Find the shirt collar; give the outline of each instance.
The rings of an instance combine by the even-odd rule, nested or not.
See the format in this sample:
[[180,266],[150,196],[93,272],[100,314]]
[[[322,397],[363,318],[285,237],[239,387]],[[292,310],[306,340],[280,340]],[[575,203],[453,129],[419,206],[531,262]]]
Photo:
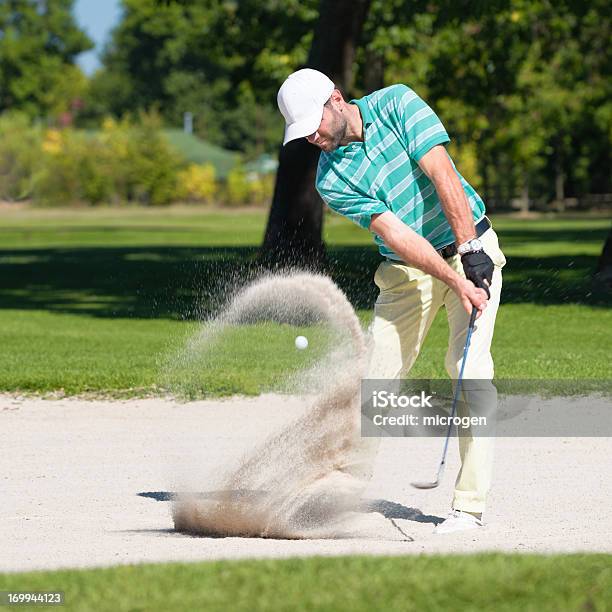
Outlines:
[[336,151],[341,156],[363,146],[367,154],[368,147],[367,140],[367,131],[369,127],[373,122],[371,114],[365,99],[352,99],[348,103],[357,105],[360,111],[363,124],[364,141],[362,142],[357,141],[344,146],[339,147]]
[[363,99],[352,99],[349,103],[357,105],[359,109],[361,114],[364,127],[364,140],[365,138],[365,134],[367,129],[372,122],[371,114],[367,104],[366,100],[362,98]]

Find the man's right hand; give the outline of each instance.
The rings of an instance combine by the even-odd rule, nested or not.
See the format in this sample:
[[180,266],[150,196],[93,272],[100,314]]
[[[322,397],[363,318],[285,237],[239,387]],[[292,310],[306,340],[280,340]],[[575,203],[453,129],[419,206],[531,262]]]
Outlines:
[[470,281],[462,277],[458,277],[456,284],[453,288],[461,301],[467,313],[471,313],[474,306],[479,310],[477,317],[478,319],[487,305],[488,296],[486,291],[484,289],[478,288]]

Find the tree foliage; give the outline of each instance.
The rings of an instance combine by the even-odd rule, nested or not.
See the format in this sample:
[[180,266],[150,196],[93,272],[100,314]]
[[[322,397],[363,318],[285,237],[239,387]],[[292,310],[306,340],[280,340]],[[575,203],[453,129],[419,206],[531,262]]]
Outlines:
[[[359,96],[388,83],[403,82],[414,88],[438,111],[452,135],[451,151],[466,174],[491,202],[506,202],[518,195],[544,201],[610,190],[610,140],[612,136],[612,110],[609,59],[610,21],[605,0],[583,3],[572,0],[496,0],[478,2],[437,0],[425,3],[414,0],[373,0],[355,63],[354,93]],[[92,80],[90,113],[95,116],[157,106],[167,122],[179,126],[184,111],[195,112],[196,133],[212,142],[251,154],[276,151],[283,123],[275,103],[276,90],[286,75],[306,62],[319,9],[319,1],[231,0],[123,0],[124,17],[106,50],[103,70]]]
[[[520,196],[527,202],[544,203],[590,193],[611,192],[612,90],[609,53],[610,21],[605,0],[486,0],[372,0],[352,69],[350,95],[359,96],[390,83],[405,82],[426,99],[443,119],[451,136],[450,150],[463,174],[486,196],[489,205],[504,204]],[[75,98],[86,97],[80,120],[82,126],[97,127],[105,117],[156,109],[168,126],[181,126],[184,111],[194,113],[196,133],[210,142],[254,156],[277,152],[284,122],[276,107],[276,92],[286,75],[307,63],[321,4],[318,0],[122,0],[122,17],[105,50],[102,67],[88,83],[74,63],[75,57],[92,44],[71,17],[72,0],[3,0],[0,4],[0,111],[17,110],[31,117],[57,116],[68,109]]]
[[406,82],[427,99],[443,118],[452,136],[459,161],[474,169],[471,179],[490,193],[506,201],[522,189],[530,190],[544,200],[584,193],[610,191],[610,164],[609,149],[612,125],[612,110],[609,54],[610,25],[607,3],[597,0],[588,3],[542,0],[510,0],[463,7],[459,11],[456,3],[428,3],[425,9],[400,12],[398,2],[378,2],[373,9],[365,49],[381,56],[385,67],[384,82]]
[[0,112],[9,109],[21,110],[31,116],[45,116],[49,114],[58,114],[69,109],[74,99],[82,95],[86,87],[86,79],[73,62],[79,53],[92,48],[93,44],[87,36],[76,24],[71,11],[74,0],[1,0],[0,5]]
[[192,1],[123,0],[123,19],[113,34],[104,56],[104,69],[93,79],[91,99],[96,100],[97,113],[104,113],[108,108],[117,114],[157,105],[170,124],[180,125],[184,111],[194,112],[194,127],[197,135],[225,147],[255,154],[276,149],[282,124],[275,106],[276,88],[286,74],[305,60],[317,11],[317,1],[242,0],[238,2],[222,0],[200,0]]

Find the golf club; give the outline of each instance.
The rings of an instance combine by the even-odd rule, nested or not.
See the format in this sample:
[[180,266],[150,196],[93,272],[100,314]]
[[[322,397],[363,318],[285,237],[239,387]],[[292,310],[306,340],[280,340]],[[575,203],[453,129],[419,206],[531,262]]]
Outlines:
[[442,456],[435,481],[431,482],[415,482],[411,483],[413,487],[420,489],[430,489],[435,488],[439,485],[444,469],[447,451],[452,428],[452,422],[455,415],[457,402],[461,389],[461,384],[468,352],[478,310],[476,307],[473,307],[471,314],[463,353],[463,357],[459,375],[453,399],[449,423],[444,444]]

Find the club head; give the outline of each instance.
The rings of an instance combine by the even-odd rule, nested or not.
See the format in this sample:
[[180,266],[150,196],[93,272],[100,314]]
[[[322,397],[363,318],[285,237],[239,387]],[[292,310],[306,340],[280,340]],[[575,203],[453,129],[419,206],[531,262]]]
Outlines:
[[439,480],[437,480],[433,482],[412,482],[411,484],[414,488],[421,489],[432,489],[438,487],[439,483]]

